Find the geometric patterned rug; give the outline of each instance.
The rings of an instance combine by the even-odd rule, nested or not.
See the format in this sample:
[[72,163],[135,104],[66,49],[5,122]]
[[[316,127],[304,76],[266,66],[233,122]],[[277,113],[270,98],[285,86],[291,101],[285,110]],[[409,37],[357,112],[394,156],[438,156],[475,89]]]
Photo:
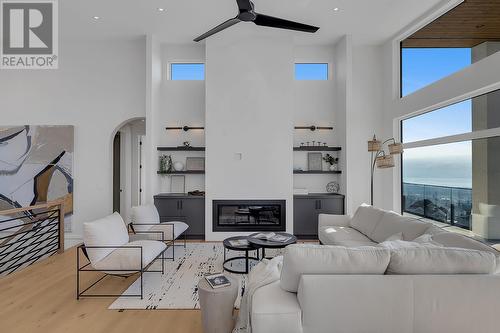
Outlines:
[[[213,243],[206,242],[200,243],[193,243],[189,242],[185,250],[182,246],[176,246],[175,253],[175,261],[165,259],[165,274],[157,273],[144,273],[143,277],[144,299],[136,297],[132,298],[124,297],[117,298],[115,302],[110,305],[108,309],[199,309],[199,300],[197,290],[198,281],[206,274],[222,272],[224,248],[221,242]],[[239,309],[240,298],[244,289],[246,279],[246,275],[226,273],[239,281],[240,289],[239,296],[234,305]],[[140,279],[138,279],[122,294],[140,294]],[[228,257],[242,255],[242,252],[230,251],[226,253]],[[159,261],[150,268],[156,270],[161,269]],[[230,267],[241,269],[237,262]],[[165,255],[173,256],[170,248]],[[281,250],[274,253],[269,251],[269,255],[278,254]]]

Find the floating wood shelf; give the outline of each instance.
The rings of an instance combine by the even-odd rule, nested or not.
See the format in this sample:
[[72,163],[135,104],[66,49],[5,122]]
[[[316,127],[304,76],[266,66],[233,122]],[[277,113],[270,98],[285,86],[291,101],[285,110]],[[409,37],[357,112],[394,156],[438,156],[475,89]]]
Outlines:
[[340,174],[343,172],[338,170],[336,171],[310,171],[298,170],[294,170],[293,173],[296,174]]
[[334,147],[316,146],[303,146],[301,147],[294,147],[293,150],[296,151],[340,151],[341,149],[341,147]]
[[157,147],[157,150],[160,151],[205,151],[205,147],[188,147],[180,146],[178,147]]
[[191,174],[205,174],[205,171],[201,170],[199,171],[188,170],[184,171],[179,171],[163,172],[157,171],[157,174],[164,175],[174,175]]

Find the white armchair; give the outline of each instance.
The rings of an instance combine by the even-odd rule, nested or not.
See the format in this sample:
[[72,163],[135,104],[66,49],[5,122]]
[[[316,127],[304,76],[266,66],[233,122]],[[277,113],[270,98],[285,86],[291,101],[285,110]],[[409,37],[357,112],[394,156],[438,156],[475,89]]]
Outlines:
[[[141,240],[129,241],[129,235],[125,224],[119,213],[115,213],[104,218],[83,224],[83,236],[84,244],[77,247],[77,299],[84,297],[117,297],[121,295],[99,294],[86,293],[99,282],[110,275],[125,277],[138,273],[140,274],[141,291],[140,295],[126,295],[143,298],[143,272],[159,272],[164,273],[164,253],[167,247],[163,239],[163,233],[156,231],[144,231],[140,233],[151,235],[156,235],[158,240]],[[80,274],[83,272],[101,272],[105,274],[100,278],[82,291],[80,291]],[[150,270],[149,268],[156,259],[161,259],[161,270]],[[87,258],[87,263],[80,265],[81,260],[80,252]]]
[[189,227],[186,223],[178,221],[164,222],[160,222],[160,217],[155,205],[143,205],[141,206],[136,206],[131,209],[130,223],[129,225],[131,230],[134,234],[148,232],[161,232],[164,240],[167,246],[172,246],[172,258],[164,258],[175,260],[175,252],[176,240],[183,235],[184,237],[184,247],[186,247],[186,231]]

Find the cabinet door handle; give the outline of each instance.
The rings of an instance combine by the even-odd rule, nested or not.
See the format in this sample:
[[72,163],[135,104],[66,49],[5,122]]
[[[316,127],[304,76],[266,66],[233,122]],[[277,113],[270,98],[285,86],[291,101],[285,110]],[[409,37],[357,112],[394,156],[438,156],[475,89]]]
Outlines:
[[322,209],[322,204],[321,200],[318,200],[319,209]]
[[180,209],[183,210],[183,202],[181,199],[180,204]]

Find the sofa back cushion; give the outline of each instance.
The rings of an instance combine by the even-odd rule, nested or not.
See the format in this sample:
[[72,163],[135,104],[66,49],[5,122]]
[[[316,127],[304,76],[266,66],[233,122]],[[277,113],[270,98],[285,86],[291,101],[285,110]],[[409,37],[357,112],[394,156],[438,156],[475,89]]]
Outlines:
[[393,212],[385,212],[379,222],[374,229],[372,233],[367,236],[379,243],[385,241],[388,237],[401,232],[402,234],[402,239],[406,241],[411,241],[425,233],[431,224],[429,223],[420,221],[416,219],[400,215]]
[[[369,237],[385,213],[385,211],[366,204],[362,204],[356,211],[350,222],[350,226],[360,232]],[[388,237],[393,234],[386,236]]]
[[[111,215],[91,222],[83,223],[83,239],[85,246],[121,246],[127,244],[129,241],[129,236],[124,222],[120,215],[116,212]],[[94,249],[90,248],[86,250],[92,265],[98,262],[115,250],[112,248],[104,248]]]
[[445,247],[463,248],[468,249],[490,252],[496,256],[500,256],[500,252],[492,247],[473,239],[457,233],[449,232],[444,231],[444,232],[439,233],[432,236],[432,241],[440,244]]
[[432,246],[419,246],[415,247],[404,247],[391,249],[391,256],[387,271],[388,274],[409,274],[413,275],[424,274],[488,274],[494,273],[496,266],[496,258],[492,253],[488,252],[458,248],[451,248]]
[[300,278],[304,274],[384,274],[389,263],[390,257],[390,251],[382,247],[374,247],[368,246],[362,247],[350,248],[339,246],[333,246],[306,244],[298,244],[286,247],[283,260],[283,265],[280,284],[281,288],[290,292],[297,292]]
[[132,207],[131,211],[130,220],[131,223],[134,224],[134,230],[139,231],[146,231],[154,227],[150,224],[160,224],[160,219],[159,214],[156,208],[153,204],[145,205]]

